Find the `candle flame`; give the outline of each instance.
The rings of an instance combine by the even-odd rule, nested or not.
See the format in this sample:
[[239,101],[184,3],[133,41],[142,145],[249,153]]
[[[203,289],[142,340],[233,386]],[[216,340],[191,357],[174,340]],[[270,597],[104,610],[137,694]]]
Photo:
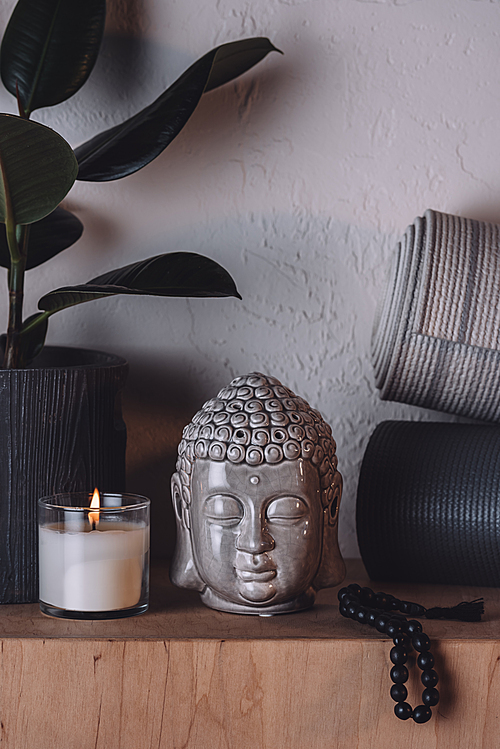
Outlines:
[[96,509],[98,512],[89,512],[88,519],[92,529],[96,529],[99,522],[99,518],[100,500],[99,490],[95,487],[93,494],[90,504],[90,509]]

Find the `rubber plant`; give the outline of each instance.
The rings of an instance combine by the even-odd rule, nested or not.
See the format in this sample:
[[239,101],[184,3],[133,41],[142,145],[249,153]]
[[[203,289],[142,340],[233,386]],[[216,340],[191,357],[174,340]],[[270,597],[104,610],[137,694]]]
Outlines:
[[58,133],[30,119],[34,110],[59,104],[74,95],[87,80],[97,59],[104,31],[106,0],[19,0],[6,27],[0,50],[1,78],[7,90],[17,99],[18,115],[0,114],[0,220],[6,228],[0,227],[0,265],[8,268],[9,318],[5,344],[4,368],[26,367],[43,348],[50,316],[56,312],[77,304],[117,294],[142,294],[162,296],[210,297],[239,296],[234,281],[227,271],[214,261],[200,254],[183,252],[167,253],[116,269],[78,285],[59,288],[43,296],[38,303],[39,312],[23,320],[23,293],[25,272],[40,265],[75,243],[81,236],[83,226],[77,217],[59,205],[76,180],[103,182],[123,178],[146,166],[168,146],[188,121],[203,94],[236,78],[277,48],[264,37],[245,39],[216,47],[195,62],[165,91],[152,103],[124,122],[100,133],[74,150]]

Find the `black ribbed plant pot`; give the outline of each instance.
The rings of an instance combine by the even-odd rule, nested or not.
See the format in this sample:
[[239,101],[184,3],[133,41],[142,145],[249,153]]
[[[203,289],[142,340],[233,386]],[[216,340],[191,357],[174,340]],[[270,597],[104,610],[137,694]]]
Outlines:
[[38,601],[37,499],[59,492],[90,491],[96,486],[101,490],[119,492],[125,490],[125,461],[126,431],[121,412],[120,393],[126,380],[128,365],[124,359],[96,351],[49,346],[44,349],[29,368],[16,370],[0,370],[0,603],[24,603]]

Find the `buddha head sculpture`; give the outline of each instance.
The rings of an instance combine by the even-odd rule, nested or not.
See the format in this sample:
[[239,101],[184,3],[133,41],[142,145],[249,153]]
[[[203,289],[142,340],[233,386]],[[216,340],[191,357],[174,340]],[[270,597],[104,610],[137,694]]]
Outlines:
[[337,469],[336,446],[329,426],[317,411],[274,378],[257,373],[236,378],[213,399],[208,401],[185,428],[179,445],[176,471],[172,478],[172,497],[177,525],[177,543],[171,567],[171,579],[178,587],[199,589],[203,603],[210,607],[227,612],[266,615],[302,610],[313,605],[317,590],[339,584],[345,576],[345,566],[339,551],[337,536],[342,479]]

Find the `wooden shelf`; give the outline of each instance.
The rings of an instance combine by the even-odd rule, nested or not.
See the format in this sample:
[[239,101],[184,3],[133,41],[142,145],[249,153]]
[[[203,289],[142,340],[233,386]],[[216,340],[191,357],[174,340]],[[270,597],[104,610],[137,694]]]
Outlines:
[[[372,629],[339,617],[335,589],[320,592],[315,607],[309,611],[268,618],[217,613],[201,605],[197,593],[177,589],[170,585],[165,563],[152,566],[151,609],[143,616],[122,620],[82,622],[52,619],[41,615],[37,604],[2,606],[0,610],[0,745],[9,749],[203,749],[401,749],[496,749],[500,743],[500,589],[370,583],[359,560],[349,561],[347,583],[354,581],[430,606],[451,605],[483,595],[487,612],[482,623],[427,621],[424,630],[431,636],[440,681],[441,700],[430,723],[420,726],[395,719],[389,693],[390,641]],[[420,704],[419,669],[411,669],[409,702]]]

